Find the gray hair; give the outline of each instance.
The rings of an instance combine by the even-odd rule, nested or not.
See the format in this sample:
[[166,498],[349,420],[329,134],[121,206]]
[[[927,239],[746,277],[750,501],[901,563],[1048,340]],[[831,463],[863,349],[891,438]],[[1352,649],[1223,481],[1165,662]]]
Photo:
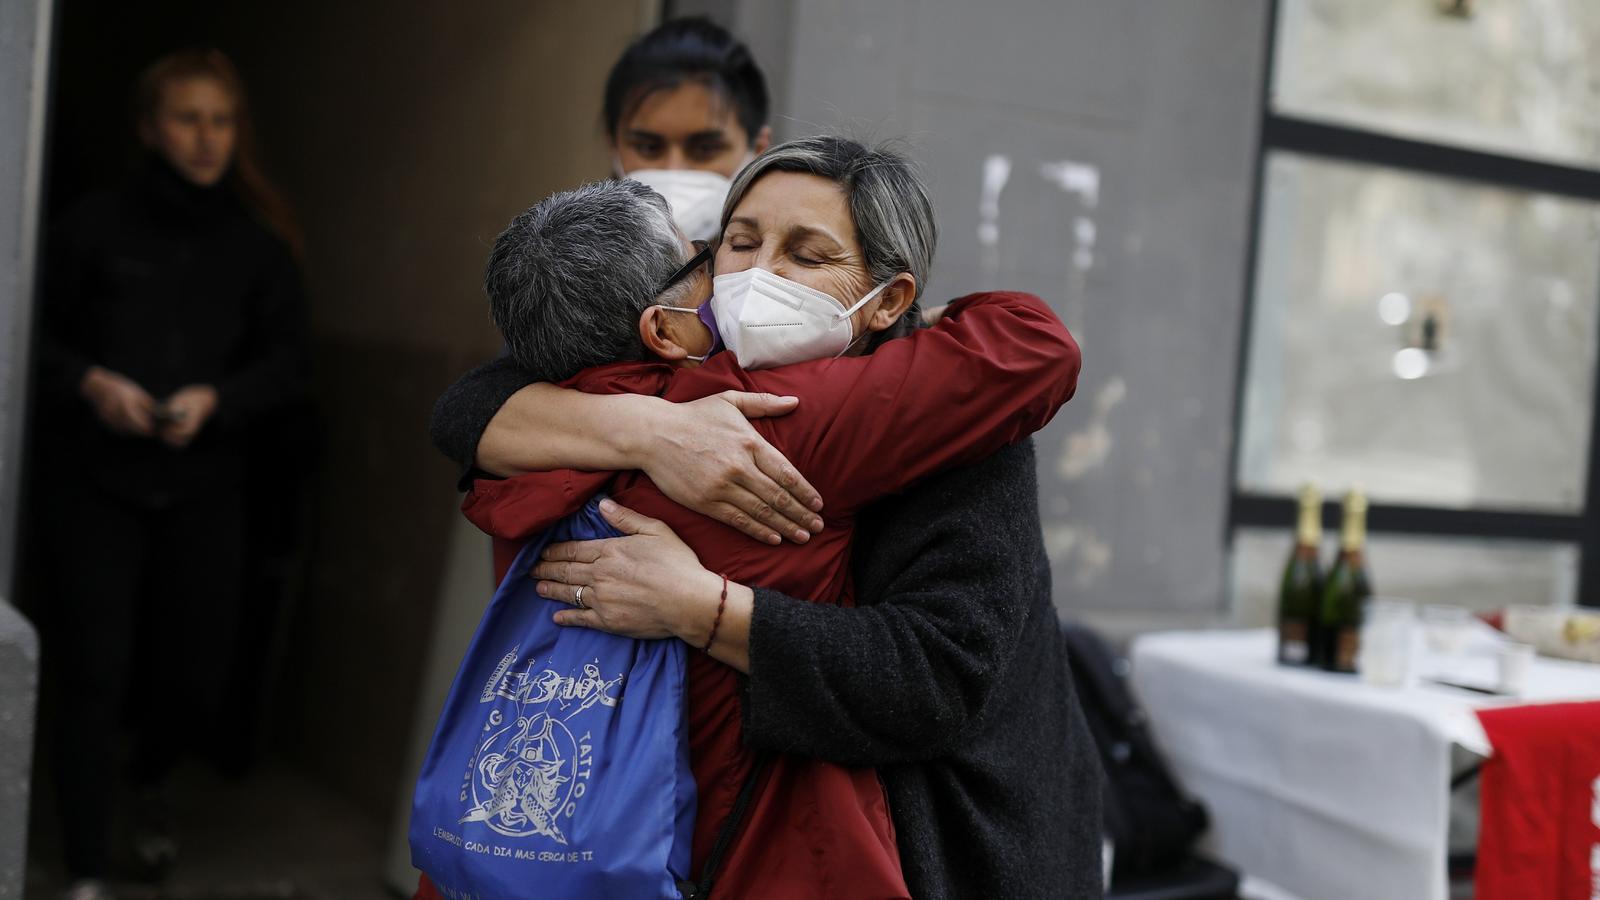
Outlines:
[[[916,297],[920,299],[929,278],[937,242],[937,230],[932,205],[923,182],[906,156],[883,145],[870,148],[856,141],[838,136],[818,136],[794,140],[772,147],[745,167],[733,180],[720,221],[724,229],[749,187],[769,172],[802,172],[832,180],[844,191],[868,274],[876,286],[902,272],[909,272],[916,280]],[[919,304],[914,302],[896,324],[873,338],[869,348],[915,329],[921,318]]]
[[684,260],[685,252],[663,197],[631,179],[593,183],[548,197],[515,218],[495,241],[483,279],[493,321],[503,335],[510,355],[538,381],[557,382],[595,365],[645,359],[648,353],[638,334],[638,316],[658,298],[660,286]]

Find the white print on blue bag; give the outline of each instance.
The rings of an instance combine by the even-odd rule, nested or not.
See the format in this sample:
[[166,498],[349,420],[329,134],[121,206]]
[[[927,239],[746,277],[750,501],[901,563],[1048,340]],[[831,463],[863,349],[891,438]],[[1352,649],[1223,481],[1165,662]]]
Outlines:
[[[592,735],[586,731],[575,737],[573,727],[582,728],[581,716],[597,703],[615,708],[624,675],[602,680],[597,661],[584,664],[581,677],[564,676],[548,668],[536,671],[537,661],[529,658],[523,671],[505,673],[484,689],[484,704],[502,698],[513,702],[508,712],[505,704],[496,704],[485,718],[483,739],[468,769],[460,800],[472,804],[460,822],[483,822],[502,835],[517,837],[538,834],[565,846],[569,842],[558,826],[560,817],[574,814],[592,774]],[[506,658],[515,658],[515,649]]]
[[413,864],[429,876],[442,895],[453,900],[509,900],[513,898],[678,897],[676,883],[687,878],[696,799],[686,744],[684,646],[676,640],[638,641],[586,629],[557,627],[550,618],[563,604],[539,597],[527,572],[550,542],[620,536],[598,514],[598,499],[523,547],[486,609],[449,692],[417,782],[409,833]]

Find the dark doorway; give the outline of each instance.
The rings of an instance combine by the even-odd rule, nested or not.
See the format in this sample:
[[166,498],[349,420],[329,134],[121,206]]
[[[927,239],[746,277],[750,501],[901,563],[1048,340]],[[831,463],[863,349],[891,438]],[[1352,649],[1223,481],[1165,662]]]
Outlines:
[[[440,604],[479,608],[485,598],[452,596],[450,543],[457,526],[454,470],[427,444],[426,418],[434,398],[459,372],[499,351],[477,289],[487,243],[514,213],[553,190],[608,173],[597,122],[603,73],[623,45],[655,18],[655,4],[618,0],[589,4],[500,0],[457,8],[421,2],[287,2],[118,4],[99,0],[62,0],[57,4],[42,233],[84,197],[126,176],[142,156],[134,135],[133,84],[142,67],[168,51],[213,46],[230,55],[248,87],[265,167],[284,190],[305,230],[313,399],[309,415],[267,434],[252,465],[255,502],[243,669],[228,722],[193,722],[208,752],[179,772],[172,796],[182,836],[181,863],[164,885],[135,889],[127,896],[374,898],[405,885],[404,865],[383,884],[384,861],[395,858],[391,831],[403,804],[415,724],[435,714],[418,706]],[[28,897],[54,897],[63,876],[56,835],[61,816],[94,812],[56,809],[50,782],[51,669],[58,661],[45,634],[43,697],[34,783]],[[16,604],[37,623],[51,600],[37,554],[25,552]],[[35,511],[51,497],[31,468],[23,476],[26,505]],[[102,777],[110,790],[116,763],[109,755]]]

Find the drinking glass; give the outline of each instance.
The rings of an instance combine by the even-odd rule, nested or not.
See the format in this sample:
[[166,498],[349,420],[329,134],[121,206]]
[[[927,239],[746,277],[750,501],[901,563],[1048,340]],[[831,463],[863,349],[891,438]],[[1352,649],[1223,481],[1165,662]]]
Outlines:
[[1422,623],[1428,649],[1434,654],[1446,657],[1457,657],[1463,653],[1471,634],[1472,615],[1466,607],[1444,604],[1429,604],[1422,609]]
[[1409,681],[1412,633],[1416,617],[1414,602],[1397,598],[1374,597],[1367,602],[1361,635],[1358,662],[1358,670],[1363,681],[1370,684],[1388,687],[1402,687]]

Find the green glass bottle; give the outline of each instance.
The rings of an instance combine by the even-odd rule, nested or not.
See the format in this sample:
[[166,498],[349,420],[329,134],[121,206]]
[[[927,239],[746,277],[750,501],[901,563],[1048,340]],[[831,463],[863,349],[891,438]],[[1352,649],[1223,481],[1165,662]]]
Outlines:
[[1345,496],[1339,555],[1324,584],[1318,622],[1318,665],[1329,671],[1355,673],[1364,603],[1372,593],[1364,559],[1367,500],[1358,487]]
[[1309,665],[1314,663],[1315,638],[1322,584],[1319,557],[1321,537],[1321,496],[1315,485],[1307,484],[1301,489],[1295,543],[1285,567],[1281,581],[1278,612],[1278,662],[1287,665]]

